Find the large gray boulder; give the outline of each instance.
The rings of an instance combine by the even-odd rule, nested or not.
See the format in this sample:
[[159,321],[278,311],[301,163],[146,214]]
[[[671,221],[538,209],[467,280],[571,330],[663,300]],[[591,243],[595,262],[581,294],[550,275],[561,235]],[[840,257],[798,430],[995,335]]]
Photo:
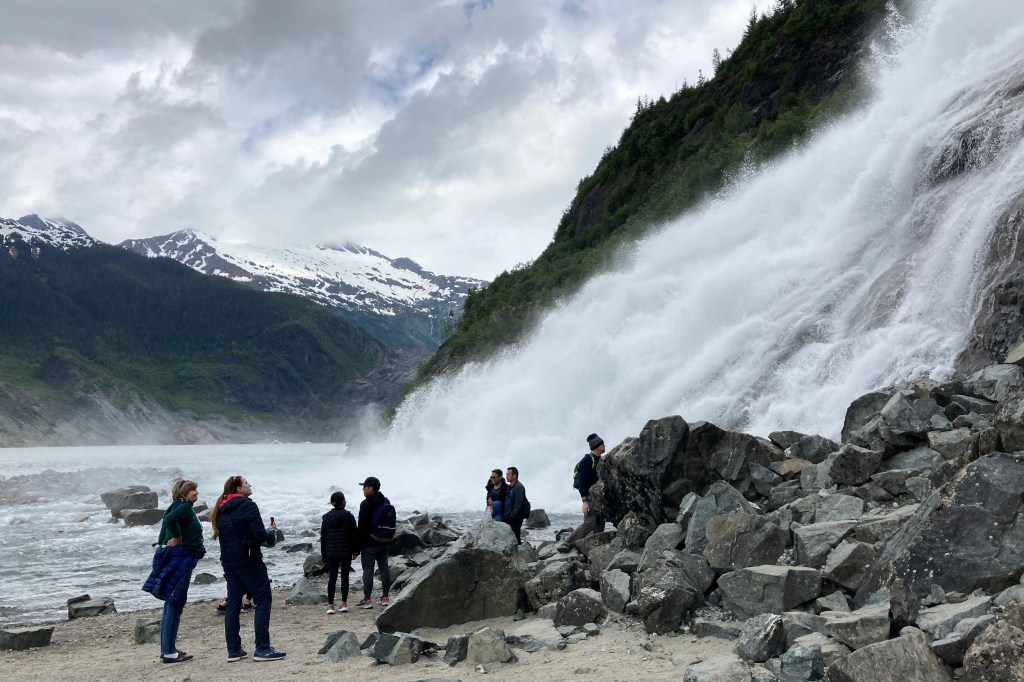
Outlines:
[[740,617],[749,618],[762,613],[782,613],[794,607],[817,598],[821,591],[821,575],[819,571],[811,568],[769,565],[741,569],[721,576],[717,582],[724,596],[724,607]]
[[963,382],[965,393],[970,396],[996,402],[1002,402],[1016,395],[1020,395],[1024,389],[1024,368],[1013,364],[1001,364],[984,368],[974,373]]
[[749,665],[732,652],[713,656],[699,663],[691,664],[686,670],[683,677],[683,682],[765,682],[777,679],[775,675],[763,668]]
[[875,551],[872,545],[865,543],[852,541],[843,541],[830,552],[825,562],[822,574],[825,579],[839,586],[854,592],[860,585],[868,569],[875,557]]
[[714,574],[702,557],[665,550],[652,567],[638,575],[636,579],[636,603],[638,614],[643,621],[647,632],[662,634],[675,631],[681,623],[684,615],[693,608],[703,604],[703,596],[714,580]]
[[896,392],[882,409],[880,414],[883,423],[882,436],[886,442],[896,446],[911,447],[925,440],[929,431],[947,431],[952,429],[952,425],[942,410],[934,399],[919,396],[914,390],[904,389]]
[[934,652],[947,663],[954,667],[960,667],[967,652],[974,642],[986,628],[996,622],[996,617],[992,614],[978,617],[964,619],[955,626],[954,631],[942,638],[932,642],[931,647]]
[[868,481],[873,473],[878,469],[883,457],[883,451],[864,448],[853,444],[846,444],[835,453],[827,457],[826,461],[831,460],[831,466],[828,471],[830,477],[837,483],[851,485],[859,485]]
[[602,572],[600,580],[600,591],[603,602],[613,611],[623,613],[632,596],[632,581],[629,575],[619,570],[610,570]]
[[944,589],[968,593],[980,588],[991,592],[1004,589],[1017,581],[1024,572],[1024,517],[1021,512],[1021,492],[1024,488],[1024,454],[993,453],[968,464],[948,483],[929,497],[900,531],[886,541],[868,571],[856,596],[856,603],[863,603],[872,592],[886,591],[887,586],[900,577],[919,598],[927,595],[933,582]]
[[14,628],[7,627],[0,629],[0,650],[22,650],[45,647],[50,645],[54,626],[38,626],[36,627]]
[[775,614],[762,614],[746,620],[739,636],[734,644],[734,653],[747,662],[763,662],[780,655],[785,649],[785,635],[782,616]]
[[854,433],[861,431],[871,422],[877,419],[880,412],[892,396],[892,391],[876,391],[856,398],[847,409],[841,436],[842,442],[853,442]]
[[716,481],[707,490],[705,495],[695,502],[686,532],[684,545],[687,552],[702,555],[707,544],[707,525],[713,517],[729,513],[738,513],[757,514],[757,509],[736,489],[724,481]]
[[507,524],[487,519],[480,522],[449,547],[442,556],[419,570],[392,603],[375,621],[381,632],[408,631],[423,627],[443,628],[455,624],[511,615],[517,611],[524,584],[523,566],[511,528]]
[[92,617],[116,613],[116,609],[112,598],[104,597],[93,599],[87,594],[67,600],[68,616],[69,620],[85,617]]
[[339,631],[328,636],[327,642],[320,652],[324,655],[333,663],[339,663],[345,660],[359,657],[361,653],[359,640],[353,632],[347,631]]
[[991,598],[983,595],[969,597],[962,602],[941,604],[929,608],[921,609],[916,621],[917,627],[938,639],[943,638],[955,631],[957,624],[965,619],[979,617],[988,614],[992,604]]
[[831,521],[806,525],[799,528],[794,531],[795,546],[797,563],[805,567],[819,568],[824,565],[829,554],[843,539],[852,534],[857,525],[856,521]]
[[160,619],[142,618],[137,618],[133,630],[135,644],[160,643],[162,624]]
[[826,682],[864,682],[870,680],[898,680],[902,682],[952,682],[953,676],[943,661],[930,650],[928,637],[919,631],[910,629],[897,638],[868,645],[832,663],[828,668],[823,679]]
[[591,581],[585,566],[581,563],[576,561],[565,561],[547,565],[536,575],[528,580],[524,585],[529,606],[535,611],[545,604],[552,603],[574,590],[590,586]]
[[162,522],[165,512],[164,510],[155,508],[149,509],[123,509],[119,512],[121,517],[124,521],[126,526],[132,527],[137,526],[148,526],[160,524]]
[[1016,395],[1001,404],[995,416],[994,425],[998,433],[1003,449],[1011,452],[1024,451],[1024,396]]
[[712,517],[709,521],[706,530],[707,544],[703,553],[711,566],[719,572],[725,572],[751,566],[775,563],[785,550],[789,533],[761,516],[743,513],[732,513]]
[[975,641],[968,650],[963,659],[964,682],[1024,682],[1024,631],[1017,628],[1003,621],[999,621],[986,629]]
[[503,633],[490,627],[486,627],[471,634],[468,640],[466,662],[471,665],[477,665],[512,662],[516,660],[515,654],[509,648],[505,642]]
[[569,593],[557,601],[556,613],[553,622],[556,627],[569,626],[581,627],[588,623],[603,623],[609,614],[608,609],[603,602],[600,593],[592,589],[582,588]]
[[297,580],[285,601],[289,605],[315,605],[327,602],[327,596],[321,593],[316,585],[308,578],[302,577]]
[[120,512],[124,509],[155,509],[158,505],[158,494],[145,485],[134,485],[101,493],[100,497],[105,506],[111,511],[111,515],[120,519]]
[[869,645],[887,640],[890,633],[889,602],[885,601],[880,603],[871,604],[851,612],[824,612],[820,615],[825,621],[827,634],[837,641],[852,649],[857,650]]
[[684,543],[684,535],[682,527],[675,523],[665,523],[658,526],[646,541],[641,557],[640,570],[644,570],[656,561],[663,550],[677,550],[682,548]]

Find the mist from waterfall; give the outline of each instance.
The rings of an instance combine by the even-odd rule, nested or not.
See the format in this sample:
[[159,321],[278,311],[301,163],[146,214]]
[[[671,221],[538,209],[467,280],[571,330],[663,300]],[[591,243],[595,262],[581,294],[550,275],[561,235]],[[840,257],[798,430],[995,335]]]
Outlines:
[[[580,293],[546,316],[525,343],[488,362],[467,366],[455,376],[434,381],[407,398],[387,435],[360,447],[362,461],[345,463],[344,470],[381,476],[387,494],[447,508],[482,506],[487,470],[517,465],[535,508],[576,509],[571,483],[572,464],[586,451],[585,435],[596,430],[612,446],[638,433],[647,420],[674,414],[760,435],[782,428],[837,437],[850,400],[873,389],[913,378],[948,376],[967,338],[979,298],[979,278],[994,228],[1024,186],[1024,107],[1006,102],[1024,86],[1024,4],[1014,0],[937,0],[910,24],[894,14],[866,69],[876,89],[870,104],[823,129],[806,147],[743,178],[706,205],[666,225],[620,258],[616,268],[591,280]],[[960,144],[969,131],[973,143]]]

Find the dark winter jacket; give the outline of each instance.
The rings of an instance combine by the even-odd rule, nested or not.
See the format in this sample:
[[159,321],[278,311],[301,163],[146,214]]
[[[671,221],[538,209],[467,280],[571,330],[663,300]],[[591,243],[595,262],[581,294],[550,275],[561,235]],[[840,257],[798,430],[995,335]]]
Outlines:
[[250,498],[240,496],[228,500],[222,503],[219,513],[219,536],[221,555],[221,563],[226,567],[240,567],[255,562],[262,562],[261,545],[273,546],[276,542],[276,533],[264,526],[258,507]]
[[357,526],[355,518],[351,512],[343,508],[334,508],[323,515],[321,529],[321,554],[323,558],[334,557],[349,557],[355,554],[357,550]]
[[485,487],[487,498],[493,501],[505,501],[508,491],[508,483],[504,480],[502,480],[499,486],[495,488],[488,478],[488,481]]
[[382,543],[371,538],[373,513],[377,506],[391,503],[379,490],[369,496],[364,498],[359,507],[358,521],[357,540],[358,549],[365,547],[372,547],[381,545]]
[[584,456],[580,462],[577,477],[577,487],[582,498],[588,498],[590,489],[599,479],[597,468],[602,456],[590,453]]
[[183,606],[186,602],[192,573],[203,554],[182,545],[171,547],[160,546],[154,554],[152,571],[141,589],[160,599],[168,602],[175,606]]
[[506,522],[511,523],[519,519],[526,517],[526,509],[528,504],[524,487],[522,483],[517,481],[515,484],[508,485],[508,488],[503,515]]
[[169,540],[176,537],[181,539],[181,545],[199,553],[201,557],[205,552],[202,526],[193,509],[193,504],[184,499],[179,499],[172,502],[165,514],[163,519],[158,541],[159,545],[166,545]]

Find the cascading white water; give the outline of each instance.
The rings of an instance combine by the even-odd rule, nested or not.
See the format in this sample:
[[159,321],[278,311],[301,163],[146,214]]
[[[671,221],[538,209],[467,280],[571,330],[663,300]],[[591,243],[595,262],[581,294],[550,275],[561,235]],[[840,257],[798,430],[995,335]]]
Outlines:
[[[1008,204],[1024,190],[1024,107],[1010,99],[1024,72],[1024,4],[1016,0],[937,0],[899,36],[899,50],[867,65],[877,90],[872,104],[827,128],[802,150],[751,175],[699,211],[678,218],[636,247],[615,271],[596,277],[576,296],[545,317],[528,341],[488,363],[468,366],[455,377],[432,382],[407,399],[386,436],[363,448],[365,460],[343,469],[380,475],[392,497],[410,496],[442,508],[483,505],[482,487],[489,469],[517,465],[535,507],[575,508],[571,480],[572,465],[586,450],[585,435],[596,430],[612,445],[637,434],[648,419],[676,414],[762,435],[779,428],[837,437],[849,401],[872,389],[911,378],[947,376],[966,340],[977,305],[980,269],[993,231]],[[960,161],[969,171],[941,181],[943,169]],[[977,145],[964,150],[959,139],[967,129],[974,131]]]

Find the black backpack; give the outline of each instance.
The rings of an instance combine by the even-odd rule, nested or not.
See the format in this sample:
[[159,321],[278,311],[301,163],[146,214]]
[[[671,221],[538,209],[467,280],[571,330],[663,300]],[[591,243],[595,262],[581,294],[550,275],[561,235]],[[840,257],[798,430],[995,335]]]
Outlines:
[[370,529],[370,537],[379,542],[388,542],[394,537],[397,525],[396,518],[396,511],[393,505],[385,498],[383,503],[379,504],[374,510],[371,518]]
[[573,488],[578,490],[580,486],[579,471],[583,461],[589,457],[591,461],[591,466],[592,468],[596,466],[596,459],[592,453],[588,453],[575,465],[573,473]]

